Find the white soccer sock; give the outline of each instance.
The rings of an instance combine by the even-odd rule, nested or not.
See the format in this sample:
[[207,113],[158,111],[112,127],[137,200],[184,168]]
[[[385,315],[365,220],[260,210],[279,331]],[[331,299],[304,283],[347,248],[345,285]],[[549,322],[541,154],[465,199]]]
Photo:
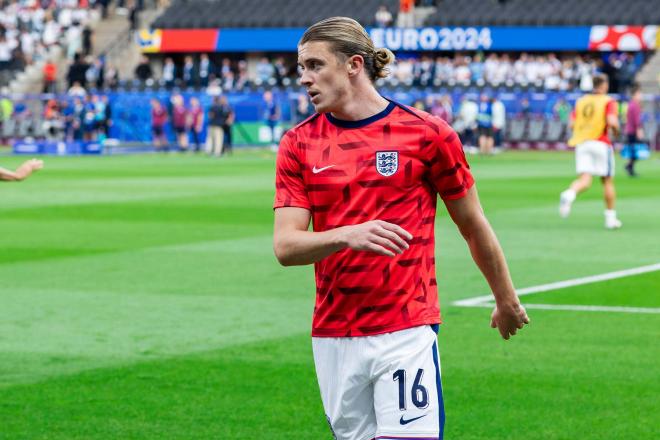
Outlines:
[[615,210],[607,209],[604,212],[606,221],[607,220],[615,220],[617,217],[616,212]]
[[576,198],[576,192],[572,189],[570,188],[566,190],[561,194],[562,199],[569,203],[572,203]]

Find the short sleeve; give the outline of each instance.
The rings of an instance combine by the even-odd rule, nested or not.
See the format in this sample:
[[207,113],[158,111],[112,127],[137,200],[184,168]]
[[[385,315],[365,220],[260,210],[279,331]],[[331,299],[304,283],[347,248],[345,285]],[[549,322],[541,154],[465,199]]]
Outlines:
[[303,179],[301,162],[298,155],[299,152],[296,143],[296,135],[290,130],[281,140],[276,162],[276,190],[273,208],[288,207],[298,207],[308,209],[311,207]]
[[443,200],[452,200],[459,199],[465,196],[474,183],[474,179],[472,175],[464,153],[462,144],[456,132],[445,122],[434,118],[428,123],[429,127],[438,129],[429,130],[431,138],[426,148],[429,152],[428,161],[429,167],[428,178],[436,191]]
[[616,100],[612,99],[607,103],[606,110],[606,114],[609,115],[617,116],[618,114],[618,105]]

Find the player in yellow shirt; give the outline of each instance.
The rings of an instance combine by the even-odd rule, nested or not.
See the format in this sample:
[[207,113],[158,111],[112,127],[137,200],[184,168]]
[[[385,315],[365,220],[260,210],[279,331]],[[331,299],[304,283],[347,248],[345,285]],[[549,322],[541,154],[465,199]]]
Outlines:
[[610,229],[616,229],[621,227],[622,223],[617,217],[615,209],[616,194],[614,183],[614,153],[610,133],[617,137],[619,130],[619,124],[616,101],[607,95],[609,85],[607,77],[600,73],[593,78],[593,93],[584,96],[578,100],[570,122],[573,134],[568,143],[571,147],[575,147],[576,169],[578,176],[560,196],[559,215],[565,219],[570,214],[571,206],[578,194],[588,189],[592,185],[593,176],[600,177],[604,190],[605,208],[605,228]]

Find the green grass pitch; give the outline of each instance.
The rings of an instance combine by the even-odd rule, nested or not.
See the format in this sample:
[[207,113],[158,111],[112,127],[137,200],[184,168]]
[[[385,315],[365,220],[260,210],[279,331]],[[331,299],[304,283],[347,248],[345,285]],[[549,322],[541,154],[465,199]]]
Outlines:
[[[46,169],[21,184],[0,184],[0,439],[222,439],[330,440],[315,378],[309,335],[314,292],[312,267],[281,268],[272,254],[273,153],[253,150],[220,160],[193,156],[164,155],[46,158]],[[446,439],[640,440],[660,438],[660,314],[530,310],[532,324],[510,341],[503,341],[489,326],[489,309],[453,307],[452,301],[488,294],[487,286],[469,257],[468,250],[440,203],[436,232],[439,284],[444,321],[439,335],[446,409]],[[570,153],[518,152],[488,158],[470,157],[484,208],[503,245],[518,288],[660,263],[660,162],[657,157],[639,164],[640,179],[627,179],[618,163],[618,210],[625,227],[617,231],[604,230],[600,185],[578,199],[570,219],[560,220],[556,212],[558,196],[573,176],[573,159]],[[526,296],[522,300],[531,303],[660,307],[660,271],[646,274]],[[1,157],[2,167],[16,167],[21,158]]]

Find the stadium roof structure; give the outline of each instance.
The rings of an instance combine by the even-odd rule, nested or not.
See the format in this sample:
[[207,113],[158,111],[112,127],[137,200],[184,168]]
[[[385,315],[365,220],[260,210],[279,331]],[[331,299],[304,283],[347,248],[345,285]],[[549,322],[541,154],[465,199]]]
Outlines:
[[660,25],[660,8],[657,2],[652,0],[508,0],[504,1],[472,0],[448,1],[440,0],[436,11],[426,18],[425,25],[430,26],[572,26],[599,25]]
[[375,11],[383,4],[394,14],[398,9],[399,0],[243,0],[239,2],[228,0],[175,0],[169,8],[153,23],[152,27],[161,29],[182,28],[242,28],[246,27],[271,28],[306,27],[322,19],[333,16],[350,16],[365,26],[375,25]]
[[[437,9],[424,19],[423,26],[580,26],[603,25],[660,25],[660,8],[655,0],[508,0],[504,1],[488,0],[462,0],[458,1],[436,0]],[[184,28],[273,28],[306,27],[324,18],[337,15],[353,17],[365,26],[375,26],[375,11],[383,4],[396,16],[399,0],[243,0],[239,2],[228,0],[175,0],[154,23],[153,28],[163,29]]]

